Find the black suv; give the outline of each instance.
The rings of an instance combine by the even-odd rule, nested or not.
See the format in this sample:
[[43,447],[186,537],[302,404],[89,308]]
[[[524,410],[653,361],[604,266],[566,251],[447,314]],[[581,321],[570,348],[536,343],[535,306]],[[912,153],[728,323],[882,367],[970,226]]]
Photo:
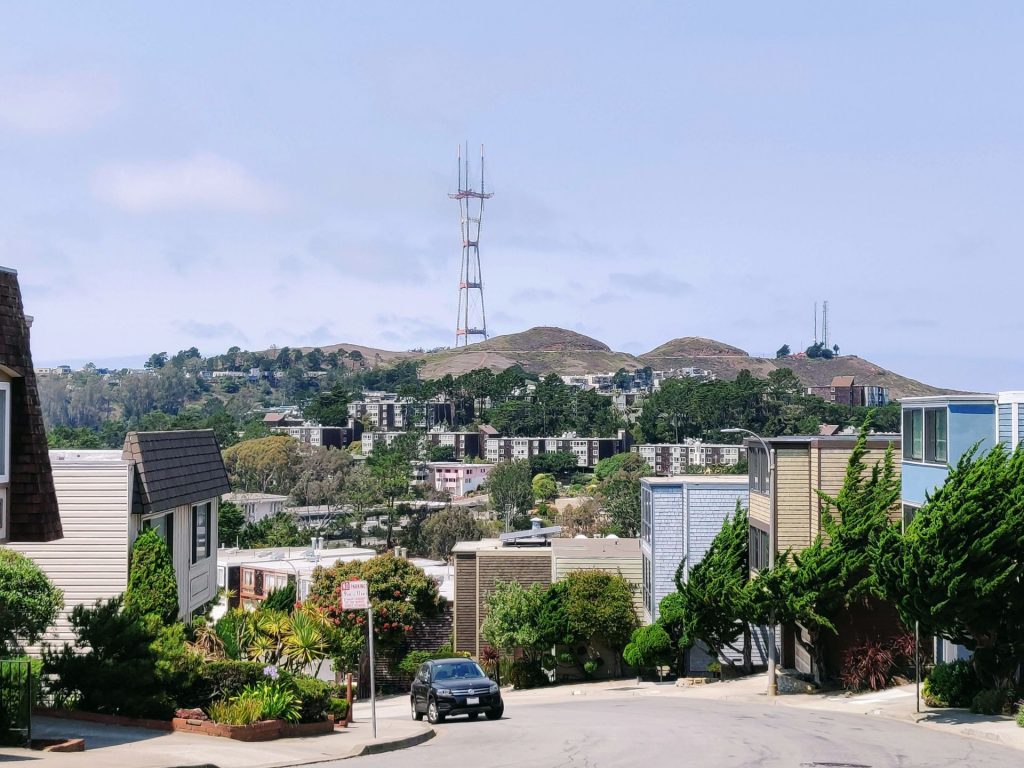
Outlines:
[[486,676],[477,663],[466,657],[426,661],[418,670],[411,686],[411,713],[414,720],[422,720],[425,713],[430,724],[441,723],[447,716],[466,714],[471,719],[476,719],[481,712],[489,719],[496,720],[502,717],[504,709],[499,686]]

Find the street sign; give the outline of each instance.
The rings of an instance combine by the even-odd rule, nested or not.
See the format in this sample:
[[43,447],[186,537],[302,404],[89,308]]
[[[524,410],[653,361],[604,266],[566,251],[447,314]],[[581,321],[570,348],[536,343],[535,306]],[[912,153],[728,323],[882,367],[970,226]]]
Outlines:
[[369,602],[368,583],[361,580],[359,581],[346,581],[341,583],[341,598],[343,610],[363,610],[369,608]]

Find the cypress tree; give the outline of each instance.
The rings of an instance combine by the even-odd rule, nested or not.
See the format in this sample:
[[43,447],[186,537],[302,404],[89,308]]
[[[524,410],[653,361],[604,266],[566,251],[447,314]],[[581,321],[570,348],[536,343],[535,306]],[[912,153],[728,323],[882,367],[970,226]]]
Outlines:
[[163,539],[152,529],[141,533],[135,541],[132,551],[128,585],[124,600],[124,609],[127,614],[140,618],[149,615],[155,615],[165,624],[175,623],[179,616],[179,602],[177,581],[170,553]]

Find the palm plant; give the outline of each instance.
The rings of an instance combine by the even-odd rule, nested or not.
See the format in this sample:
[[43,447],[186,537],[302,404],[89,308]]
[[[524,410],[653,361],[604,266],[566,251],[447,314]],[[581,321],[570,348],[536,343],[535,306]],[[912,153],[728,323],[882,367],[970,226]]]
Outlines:
[[290,620],[290,631],[284,636],[283,645],[287,668],[293,671],[299,671],[315,663],[320,664],[327,654],[327,642],[321,627],[315,618],[305,611],[297,610]]

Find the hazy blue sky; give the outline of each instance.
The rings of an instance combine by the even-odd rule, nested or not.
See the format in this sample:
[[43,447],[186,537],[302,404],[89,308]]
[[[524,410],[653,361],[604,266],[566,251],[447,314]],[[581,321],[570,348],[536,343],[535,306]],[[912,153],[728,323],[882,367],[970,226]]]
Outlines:
[[1024,361],[1020,356],[1024,162],[1024,6],[1018,2],[786,3],[446,3],[4,3],[0,19],[0,263],[19,269],[38,363],[133,358],[195,345],[203,351],[350,341],[398,349],[452,343],[460,250],[454,188],[456,144],[486,144],[492,199],[481,240],[491,333],[556,324],[595,336],[616,348],[640,353],[676,336],[705,335],[760,353],[811,342],[814,301],[830,299],[832,336],[842,349],[937,385],[984,390],[1024,388]]

